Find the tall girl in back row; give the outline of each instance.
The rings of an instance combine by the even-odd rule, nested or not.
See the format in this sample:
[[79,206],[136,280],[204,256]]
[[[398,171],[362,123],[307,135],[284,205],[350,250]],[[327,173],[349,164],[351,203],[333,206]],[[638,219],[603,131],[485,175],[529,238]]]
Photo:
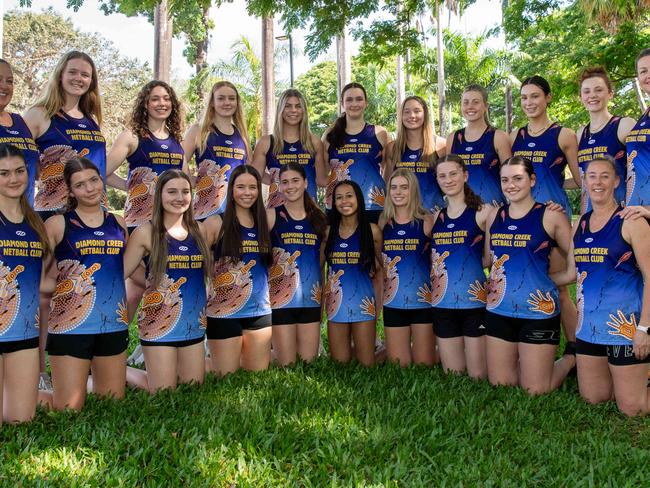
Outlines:
[[227,81],[219,81],[213,85],[200,123],[196,123],[189,128],[182,143],[186,162],[193,157],[198,168],[194,201],[194,215],[197,220],[201,221],[215,214],[223,214],[226,206],[226,194],[231,172],[238,166],[250,161],[250,144],[240,96],[235,86]]
[[276,118],[272,134],[262,136],[255,146],[252,164],[262,176],[268,169],[270,180],[270,184],[267,204],[267,208],[274,208],[283,204],[285,200],[283,194],[279,188],[279,174],[282,167],[290,162],[296,163],[304,168],[308,184],[307,191],[309,195],[315,201],[317,197],[317,187],[325,187],[327,183],[327,176],[328,170],[324,160],[323,145],[319,138],[309,130],[308,110],[306,101],[300,91],[292,88],[282,93],[278,102],[276,110]]
[[337,182],[348,180],[354,180],[361,188],[364,207],[371,222],[376,223],[383,208],[385,196],[385,183],[382,176],[382,168],[383,150],[389,141],[389,136],[385,128],[367,123],[363,117],[368,103],[366,92],[362,85],[353,82],[345,85],[341,92],[341,104],[344,112],[325,133],[323,137],[326,159],[331,170],[326,193],[326,206],[329,212],[334,208],[333,199],[333,189]]
[[412,170],[417,178],[420,190],[421,203],[423,208],[430,211],[436,208],[441,208],[444,204],[443,198],[435,176],[435,162],[446,154],[446,140],[434,134],[427,104],[421,97],[411,96],[406,98],[402,104],[398,119],[399,121],[396,140],[388,143],[384,152],[384,177],[387,182],[395,169],[403,168]]

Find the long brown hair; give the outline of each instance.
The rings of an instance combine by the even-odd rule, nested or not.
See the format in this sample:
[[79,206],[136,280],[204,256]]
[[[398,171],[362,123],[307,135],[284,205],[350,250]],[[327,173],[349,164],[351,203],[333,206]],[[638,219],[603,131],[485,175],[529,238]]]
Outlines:
[[[48,256],[51,251],[45,227],[40,217],[32,208],[28,201],[26,193],[27,186],[19,200],[21,211],[27,223],[36,233],[41,244],[44,257]],[[0,159],[12,157],[19,158],[26,167],[26,164],[23,153],[19,148],[10,144],[0,143]]]
[[271,263],[271,253],[270,236],[266,213],[262,197],[261,178],[257,170],[252,166],[245,164],[236,167],[231,173],[227,192],[226,207],[223,217],[223,221],[217,241],[220,250],[219,255],[234,263],[240,261],[242,253],[241,244],[241,225],[237,217],[236,206],[233,196],[233,191],[237,177],[245,174],[250,174],[254,176],[257,184],[258,196],[251,210],[255,227],[257,227],[259,251],[263,264],[267,265]]
[[[303,203],[307,218],[315,232],[321,240],[325,237],[325,232],[327,225],[327,218],[322,211],[314,201],[308,192],[305,190],[303,194]],[[282,174],[288,171],[293,171],[297,173],[305,180],[308,180],[303,166],[294,161],[291,161],[282,166],[279,172],[279,176],[281,179]]]
[[[151,248],[149,255],[149,274],[148,279],[151,286],[156,289],[166,271],[168,254],[167,230],[164,224],[164,209],[162,203],[162,192],[165,186],[169,181],[179,178],[187,181],[192,191],[192,184],[190,178],[180,170],[174,169],[168,169],[158,176],[155,189],[151,225],[152,225]],[[192,204],[183,214],[183,224],[203,255],[203,270],[205,282],[209,280],[212,258],[210,250],[202,234],[198,224],[194,218]]]
[[80,59],[88,63],[91,67],[92,76],[90,85],[87,91],[81,97],[79,101],[79,109],[86,117],[94,117],[98,125],[101,125],[103,120],[102,115],[101,101],[97,71],[94,63],[91,57],[84,52],[72,50],[65,54],[58,62],[48,82],[44,95],[35,102],[34,107],[43,107],[48,119],[52,117],[62,109],[65,103],[65,98],[61,82],[63,73],[68,62],[75,59]]
[[71,178],[76,173],[85,170],[94,170],[101,179],[101,175],[96,165],[91,161],[84,157],[76,156],[66,161],[63,174],[65,183],[66,183],[68,192],[67,201],[65,209],[66,212],[73,210],[77,207],[77,199],[71,194],[72,190]]
[[[477,211],[480,211],[484,203],[479,195],[474,192],[466,181],[464,184],[464,201],[467,207]],[[463,159],[458,155],[450,153],[437,162],[436,169],[437,170],[438,165],[447,162],[451,162],[456,164],[460,167],[464,174],[467,174],[467,168]]]
[[148,118],[149,116],[147,106],[152,90],[157,87],[161,87],[165,89],[169,96],[171,101],[171,113],[165,122],[165,126],[172,137],[179,142],[182,140],[182,106],[175,93],[172,87],[163,81],[159,80],[153,80],[143,86],[136,98],[128,124],[129,128],[140,138],[146,138],[151,136],[148,124]]
[[[335,121],[329,132],[327,134],[326,139],[330,146],[337,149],[344,145],[347,123],[346,114],[344,111]],[[341,92],[341,103],[343,103],[344,97],[346,92],[351,89],[356,88],[360,89],[363,93],[365,99],[367,100],[367,94],[365,88],[360,84],[352,81],[344,86]]]
[[423,125],[421,129],[423,140],[422,150],[420,160],[427,163],[432,170],[435,166],[437,158],[436,147],[436,137],[434,133],[430,118],[429,108],[425,100],[418,96],[410,96],[405,99],[400,107],[397,132],[397,136],[392,148],[391,152],[388,156],[391,168],[395,168],[399,162],[407,146],[407,131],[402,119],[405,106],[408,101],[415,101],[422,107],[424,115]]
[[390,185],[393,179],[397,177],[402,177],[408,180],[410,199],[407,210],[409,215],[409,220],[413,221],[417,219],[422,220],[428,213],[423,207],[421,203],[421,194],[417,178],[413,172],[406,168],[397,168],[391,175],[388,181],[384,208],[380,216],[379,223],[381,228],[389,221],[395,218],[395,207],[390,196]]

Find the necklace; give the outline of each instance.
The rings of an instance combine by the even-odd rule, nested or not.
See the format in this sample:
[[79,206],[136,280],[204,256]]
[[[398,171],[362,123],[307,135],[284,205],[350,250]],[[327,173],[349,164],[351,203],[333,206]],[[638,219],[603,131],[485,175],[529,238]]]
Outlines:
[[528,131],[529,135],[536,136],[542,133],[552,125],[552,121],[550,121],[540,129],[534,130],[530,127],[530,124],[528,127]]
[[594,129],[592,129],[591,125],[591,121],[589,124],[587,128],[588,132],[590,135],[596,133],[598,133],[609,121],[609,119],[607,119],[596,128]]

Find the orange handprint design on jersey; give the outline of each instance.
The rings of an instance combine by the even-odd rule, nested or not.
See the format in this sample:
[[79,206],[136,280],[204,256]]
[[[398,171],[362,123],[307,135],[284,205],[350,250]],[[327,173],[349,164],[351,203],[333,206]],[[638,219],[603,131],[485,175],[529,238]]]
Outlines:
[[540,290],[536,290],[536,293],[530,293],[527,302],[530,306],[529,308],[531,311],[540,312],[546,315],[553,315],[556,310],[556,305],[555,301],[548,290],[545,294]]
[[619,336],[631,340],[633,340],[637,324],[635,314],[631,312],[629,319],[625,316],[624,311],[618,310],[616,315],[612,314],[609,315],[610,319],[607,323],[611,330],[608,331],[610,335]]
[[376,308],[375,301],[374,297],[363,297],[360,307],[364,315],[368,315],[372,317],[376,317]]
[[479,302],[485,304],[487,301],[487,296],[488,292],[485,283],[478,280],[475,280],[472,284],[471,282],[467,291],[470,296],[469,300]]

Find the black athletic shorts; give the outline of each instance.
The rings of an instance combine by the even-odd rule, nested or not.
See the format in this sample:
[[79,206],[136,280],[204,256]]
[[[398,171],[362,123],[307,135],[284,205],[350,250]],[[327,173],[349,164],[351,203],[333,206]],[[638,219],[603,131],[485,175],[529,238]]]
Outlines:
[[407,309],[400,309],[389,307],[383,307],[383,315],[384,327],[407,327],[416,324],[431,324],[432,320],[431,315],[431,308]]
[[204,341],[204,335],[196,338],[192,339],[177,341],[164,342],[160,341],[149,341],[140,339],[140,345],[150,347],[162,346],[171,347],[175,347],[179,348],[193,345]]
[[290,308],[272,309],[272,323],[275,327],[277,325],[300,324],[307,324],[316,322],[320,322],[321,314],[321,309],[318,307],[301,307],[297,308]]
[[46,348],[47,352],[53,356],[62,356],[66,355],[82,359],[91,359],[96,356],[112,356],[120,354],[127,349],[129,340],[128,329],[116,332],[92,334],[64,334],[48,333]]
[[642,360],[637,359],[634,354],[632,345],[600,345],[577,339],[576,342],[576,354],[601,357],[607,357],[609,364],[616,366],[624,366],[650,363],[650,355]]
[[4,342],[0,342],[0,355],[7,354],[20,351],[29,349],[38,348],[39,344],[39,337],[35,337],[35,338]]
[[559,344],[560,338],[560,315],[545,319],[532,319],[514,318],[496,314],[486,310],[486,320],[487,335],[493,337],[499,338],[509,342],[520,342],[530,344],[546,344],[555,345]]
[[272,326],[272,315],[268,314],[262,316],[243,318],[217,318],[207,317],[207,324],[206,335],[208,340],[217,339],[227,339],[242,336],[244,330],[257,330]]
[[435,307],[432,310],[433,324],[435,335],[441,338],[474,337],[481,337],[486,334],[485,317],[485,308],[461,309],[455,309]]

